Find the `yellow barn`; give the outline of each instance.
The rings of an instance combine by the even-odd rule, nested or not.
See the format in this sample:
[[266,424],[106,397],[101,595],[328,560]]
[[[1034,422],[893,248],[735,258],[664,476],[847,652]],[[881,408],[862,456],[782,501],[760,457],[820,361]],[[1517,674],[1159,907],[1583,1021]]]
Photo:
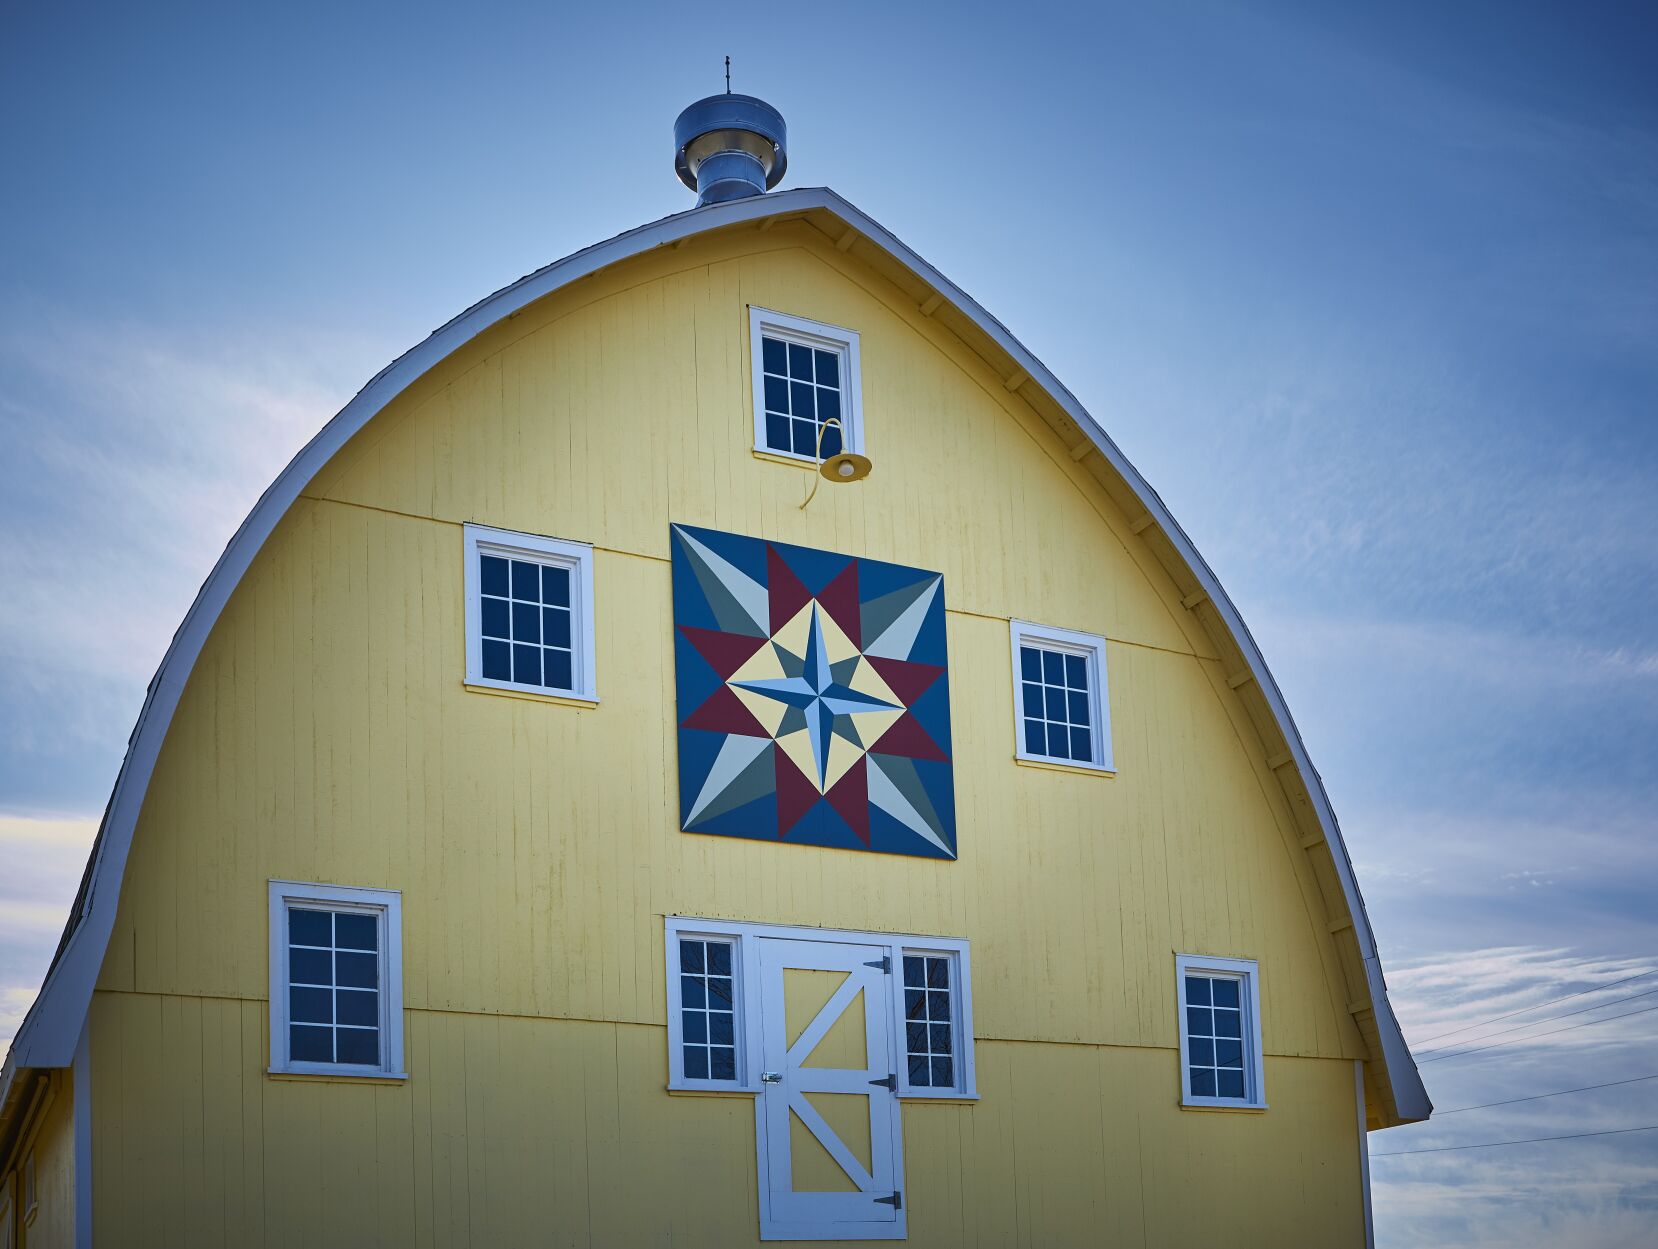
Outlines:
[[726,94],[692,104],[676,125],[676,167],[699,204],[549,265],[473,306],[379,373],[273,482],[212,571],[152,682],[55,963],[6,1060],[0,1094],[0,1246],[743,1246],[765,1241],[907,1240],[918,1246],[1363,1246],[1371,1242],[1365,1135],[1432,1110],[1389,1004],[1373,937],[1333,812],[1274,681],[1232,603],[1157,496],[1070,392],[990,314],[878,224],[827,188],[773,191],[786,166],[784,120],[761,100]]

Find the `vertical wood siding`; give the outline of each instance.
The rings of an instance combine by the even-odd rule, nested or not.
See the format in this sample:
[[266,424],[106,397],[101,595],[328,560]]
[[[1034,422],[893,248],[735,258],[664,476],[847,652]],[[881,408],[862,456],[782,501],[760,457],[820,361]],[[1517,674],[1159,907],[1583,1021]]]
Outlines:
[[[1309,867],[1226,674],[1127,521],[1037,418],[954,339],[801,224],[705,241],[590,278],[509,320],[427,376],[345,447],[285,518],[232,598],[192,675],[149,789],[94,1010],[99,1244],[749,1244],[757,1235],[752,1105],[745,1099],[667,1096],[661,927],[665,913],[944,935],[972,940],[982,1102],[904,1107],[912,1243],[1185,1245],[1253,1226],[1283,1230],[1273,1243],[1335,1245],[1362,1239],[1350,1068],[1363,1045],[1348,1016]],[[678,832],[668,522],[686,522],[940,570],[946,575],[960,857],[956,863],[811,849]],[[274,877],[403,890],[408,1085],[271,1079],[267,1067],[265,881]],[[464,688],[462,525],[467,520],[595,544],[599,707]],[[871,478],[822,491],[802,513],[810,472],[753,456],[745,309],[752,303],[860,330]],[[1015,765],[1008,617],[1107,636],[1115,777]],[[1173,954],[1250,956],[1261,963],[1268,1114],[1179,1112]]]

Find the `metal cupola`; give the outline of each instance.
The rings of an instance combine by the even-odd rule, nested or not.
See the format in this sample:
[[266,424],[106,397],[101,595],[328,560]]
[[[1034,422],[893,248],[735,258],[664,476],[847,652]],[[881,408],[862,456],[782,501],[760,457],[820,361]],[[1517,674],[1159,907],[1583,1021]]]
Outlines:
[[755,97],[727,92],[701,99],[685,108],[674,122],[675,171],[684,184],[698,193],[698,206],[763,194],[780,182],[787,168],[785,121],[776,108]]

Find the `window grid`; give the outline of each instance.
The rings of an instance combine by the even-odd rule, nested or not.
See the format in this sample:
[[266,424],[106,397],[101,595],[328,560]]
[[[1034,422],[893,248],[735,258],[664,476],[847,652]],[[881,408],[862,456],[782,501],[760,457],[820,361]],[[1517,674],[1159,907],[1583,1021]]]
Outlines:
[[681,1024],[684,1076],[689,1079],[736,1080],[735,1006],[733,988],[733,942],[700,938],[680,938],[679,945],[681,984]]
[[480,554],[480,604],[482,672],[486,678],[567,691],[574,691],[572,569],[563,563],[543,563],[519,556]]
[[306,906],[288,907],[289,1056],[292,1061],[376,1067],[380,1062],[380,921],[375,914]]
[[[840,353],[765,334],[761,335],[763,402],[766,449],[816,459],[820,428],[831,419],[844,420],[841,383],[842,368]],[[842,425],[823,432],[821,454],[826,459],[842,451]]]
[[1249,1095],[1243,1036],[1242,976],[1188,973],[1185,977],[1187,1038],[1190,1091],[1193,1096],[1246,1100]]
[[945,955],[906,955],[903,959],[906,1045],[909,1083],[912,1087],[954,1089],[956,1084],[954,1060],[954,1032],[952,1008],[951,956]]
[[1095,763],[1093,694],[1087,655],[1021,642],[1022,719],[1025,751],[1032,755],[1091,764]]

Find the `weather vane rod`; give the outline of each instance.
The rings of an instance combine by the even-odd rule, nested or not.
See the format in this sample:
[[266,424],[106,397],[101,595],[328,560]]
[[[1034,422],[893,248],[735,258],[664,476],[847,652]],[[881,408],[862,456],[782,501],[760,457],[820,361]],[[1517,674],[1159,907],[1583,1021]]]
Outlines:
[[727,95],[731,92],[730,77],[730,71],[731,59],[729,55],[724,56],[725,70],[725,86]]

